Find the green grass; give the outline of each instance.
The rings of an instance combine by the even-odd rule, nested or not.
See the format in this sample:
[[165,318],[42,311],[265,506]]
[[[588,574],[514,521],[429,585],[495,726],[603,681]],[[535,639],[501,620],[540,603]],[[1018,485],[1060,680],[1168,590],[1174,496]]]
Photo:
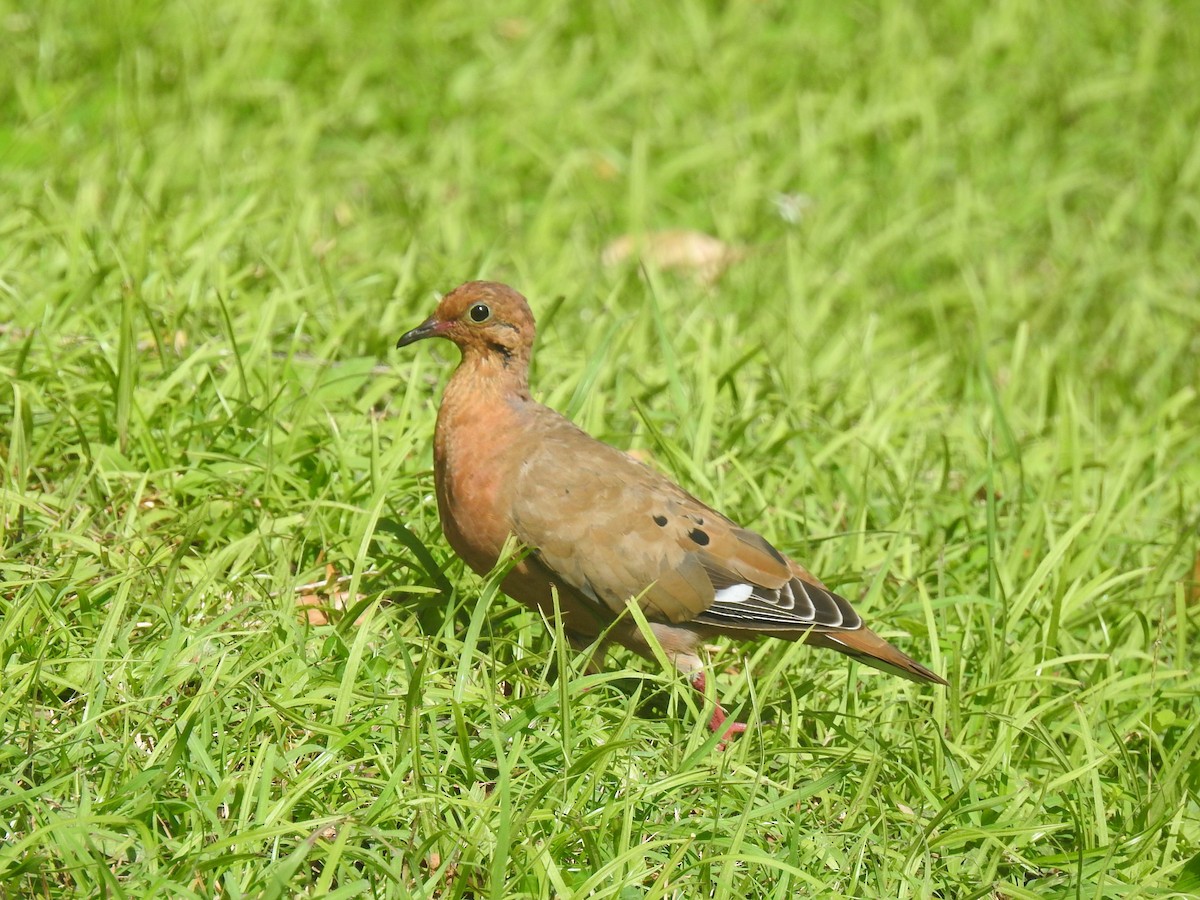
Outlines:
[[[1200,589],[1191,581],[1200,540],[1200,92],[1200,24],[1186,3],[893,3],[470,4],[74,2],[49,0],[0,6],[0,371],[0,896],[229,896],[1063,898],[1186,897],[1200,890]],[[453,285],[478,275],[512,282],[530,297],[541,326],[534,392],[603,439],[646,452],[694,492],[765,534],[851,598],[882,633],[950,678],[949,690],[923,689],[784,642],[723,646],[714,662],[720,699],[762,727],[719,753],[695,699],[666,672],[618,653],[592,675],[535,618],[456,562],[438,532],[429,442],[450,348],[389,349]],[[713,288],[680,274],[602,269],[600,249],[623,232],[694,227],[749,249]],[[329,564],[358,602],[334,627],[301,622],[295,587],[323,579]],[[811,198],[798,224],[778,215],[778,194]]]

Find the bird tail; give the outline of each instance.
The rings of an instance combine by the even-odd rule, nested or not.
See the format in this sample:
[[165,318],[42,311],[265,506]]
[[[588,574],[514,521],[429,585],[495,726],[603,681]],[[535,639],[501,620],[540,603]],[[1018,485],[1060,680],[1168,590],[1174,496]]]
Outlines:
[[869,666],[919,683],[926,682],[947,685],[947,681],[889,644],[865,626],[852,631],[811,632],[805,640],[810,645],[831,649],[851,657]]

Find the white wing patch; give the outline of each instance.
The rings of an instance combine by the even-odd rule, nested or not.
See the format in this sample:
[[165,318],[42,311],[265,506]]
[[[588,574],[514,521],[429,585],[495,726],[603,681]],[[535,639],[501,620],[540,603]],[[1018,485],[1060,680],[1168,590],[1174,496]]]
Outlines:
[[715,595],[714,602],[720,604],[741,604],[746,602],[751,596],[754,590],[753,586],[749,584],[739,583],[716,591]]

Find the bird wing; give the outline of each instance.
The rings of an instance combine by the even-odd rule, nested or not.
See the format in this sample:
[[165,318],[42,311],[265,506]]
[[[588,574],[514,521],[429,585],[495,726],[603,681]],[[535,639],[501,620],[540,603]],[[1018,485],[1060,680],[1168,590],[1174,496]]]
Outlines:
[[752,632],[847,631],[862,628],[862,621],[847,601],[829,591],[801,567],[787,559],[758,534],[740,526],[694,498],[670,480],[618,450],[594,439],[554,413],[538,421],[511,486],[512,530],[557,581],[586,596],[614,615],[622,613],[628,600],[635,597],[649,620],[673,624],[696,622],[723,629]]

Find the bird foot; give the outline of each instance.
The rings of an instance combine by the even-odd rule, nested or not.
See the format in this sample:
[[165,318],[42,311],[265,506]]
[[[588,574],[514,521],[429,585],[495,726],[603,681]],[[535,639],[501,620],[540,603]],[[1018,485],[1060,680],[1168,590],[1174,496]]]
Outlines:
[[[746,732],[748,727],[746,723],[736,721],[728,722],[728,715],[720,704],[716,703],[709,725],[710,731],[721,734],[721,740],[718,745],[718,749],[724,749],[729,738],[734,735]],[[693,688],[703,695],[706,687],[706,681],[704,672],[700,672],[692,677],[691,682]]]

